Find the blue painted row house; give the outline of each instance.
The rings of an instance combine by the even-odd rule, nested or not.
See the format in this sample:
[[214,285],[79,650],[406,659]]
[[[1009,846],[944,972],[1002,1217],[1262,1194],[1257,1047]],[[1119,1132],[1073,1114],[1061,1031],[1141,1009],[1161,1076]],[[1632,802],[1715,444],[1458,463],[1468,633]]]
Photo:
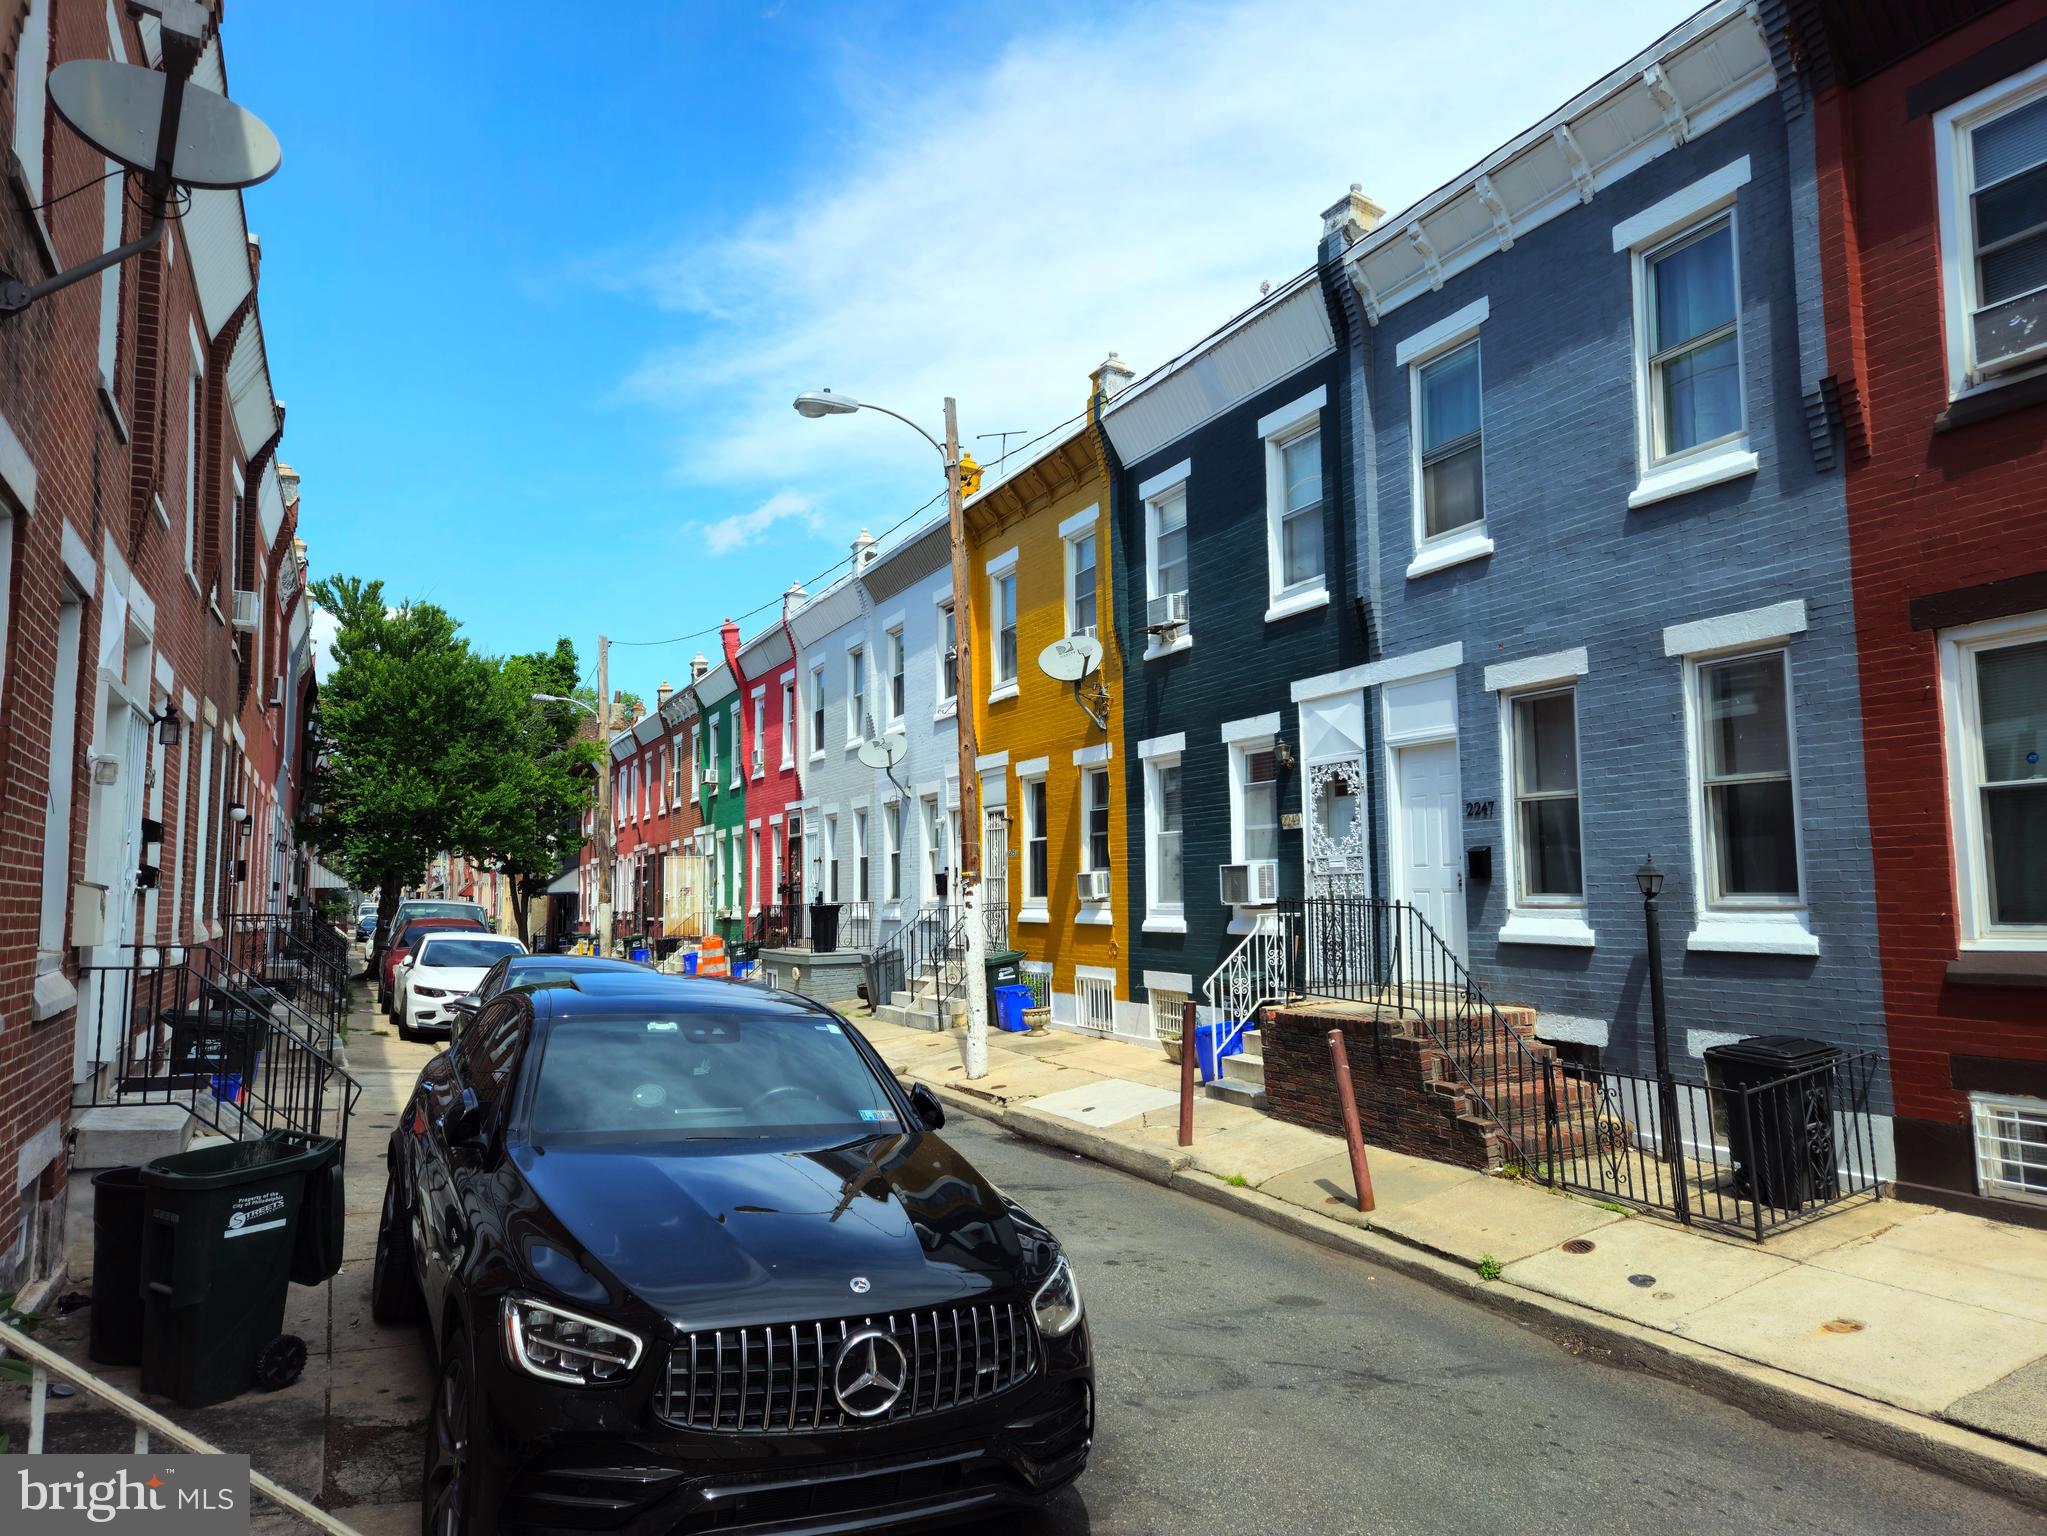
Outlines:
[[[1709,7],[1414,207],[1388,219],[1356,189],[1327,213],[1317,268],[1101,409],[1117,464],[1114,515],[1124,592],[1134,994],[1200,987],[1257,916],[1222,881],[1274,880],[1251,900],[1366,895],[1411,905],[1497,1002],[1533,1009],[1538,1033],[1578,1061],[1639,1072],[1652,1056],[1639,867],[1650,854],[1661,872],[1674,1066],[1694,1078],[1712,1044],[1755,1034],[1798,1034],[1861,1050],[1884,1043],[1844,493],[1826,401],[1810,121],[1779,96],[1764,12],[1730,1]],[[1888,1084],[1878,1080],[1876,1165],[1888,1175]],[[1160,837],[1170,767],[1175,831]],[[1183,867],[1161,882],[1162,847]]]

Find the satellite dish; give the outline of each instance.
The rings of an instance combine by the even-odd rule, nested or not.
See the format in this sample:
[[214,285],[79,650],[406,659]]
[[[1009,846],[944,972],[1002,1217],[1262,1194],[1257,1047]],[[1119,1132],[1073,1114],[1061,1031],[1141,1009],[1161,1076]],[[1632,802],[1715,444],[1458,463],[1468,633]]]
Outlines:
[[[151,172],[156,166],[167,76],[157,70],[105,60],[77,59],[58,66],[48,77],[48,95],[57,112],[80,136],[106,156],[134,171]],[[178,184],[206,190],[232,190],[260,183],[275,173],[281,164],[281,146],[272,131],[259,119],[217,93],[185,81],[170,176]]]
[[892,732],[878,737],[867,738],[859,744],[856,754],[861,763],[873,769],[891,770],[906,752],[907,742],[905,734]]
[[1041,652],[1038,661],[1041,670],[1053,680],[1077,683],[1090,674],[1099,666],[1103,653],[1101,642],[1089,635],[1072,635],[1056,641]]

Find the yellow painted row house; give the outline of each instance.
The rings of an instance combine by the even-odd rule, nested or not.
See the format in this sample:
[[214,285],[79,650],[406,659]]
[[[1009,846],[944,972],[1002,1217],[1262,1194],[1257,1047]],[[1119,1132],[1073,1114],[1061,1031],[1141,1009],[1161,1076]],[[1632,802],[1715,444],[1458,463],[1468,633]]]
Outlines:
[[[1126,830],[1123,765],[1116,761],[1122,734],[1122,660],[1115,635],[1108,478],[1093,402],[1084,421],[1010,467],[965,505],[974,677],[968,691],[975,714],[982,792],[987,903],[1006,906],[1011,943],[1049,984],[1053,1020],[1106,1034],[1115,1029],[1143,1032],[1130,1018]],[[1078,683],[1050,676],[1041,663],[1045,649],[1076,634],[1096,638],[1100,660]]]

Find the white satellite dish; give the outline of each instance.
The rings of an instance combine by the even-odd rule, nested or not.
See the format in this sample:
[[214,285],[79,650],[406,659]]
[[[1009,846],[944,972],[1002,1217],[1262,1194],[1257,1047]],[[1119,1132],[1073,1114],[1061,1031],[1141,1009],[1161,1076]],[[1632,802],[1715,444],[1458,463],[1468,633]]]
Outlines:
[[856,755],[862,764],[875,769],[890,770],[900,761],[907,748],[906,735],[892,732],[881,736],[864,739],[856,749]]
[[[152,69],[105,60],[79,59],[60,64],[48,77],[48,93],[55,110],[86,142],[123,166],[146,173],[156,170],[167,75]],[[281,164],[281,148],[273,132],[258,118],[216,93],[186,80],[175,126],[175,146],[170,171],[172,182],[199,189],[232,190],[260,183],[275,173]]]
[[1099,640],[1089,635],[1071,635],[1054,642],[1041,651],[1038,661],[1041,670],[1053,680],[1077,683],[1095,671],[1102,659],[1103,648]]

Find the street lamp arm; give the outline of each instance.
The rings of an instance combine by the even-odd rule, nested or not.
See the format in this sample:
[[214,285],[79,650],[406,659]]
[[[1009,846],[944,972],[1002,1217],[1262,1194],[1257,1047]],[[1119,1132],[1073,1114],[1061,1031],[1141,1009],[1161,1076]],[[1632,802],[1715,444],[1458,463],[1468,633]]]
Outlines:
[[877,411],[906,424],[921,435],[940,455],[942,460],[949,465],[951,460],[944,445],[913,419],[882,406],[863,401],[860,408],[864,410]]
[[568,704],[578,708],[601,720],[601,716],[596,708],[581,700],[571,697],[537,692],[530,695],[532,701]]

